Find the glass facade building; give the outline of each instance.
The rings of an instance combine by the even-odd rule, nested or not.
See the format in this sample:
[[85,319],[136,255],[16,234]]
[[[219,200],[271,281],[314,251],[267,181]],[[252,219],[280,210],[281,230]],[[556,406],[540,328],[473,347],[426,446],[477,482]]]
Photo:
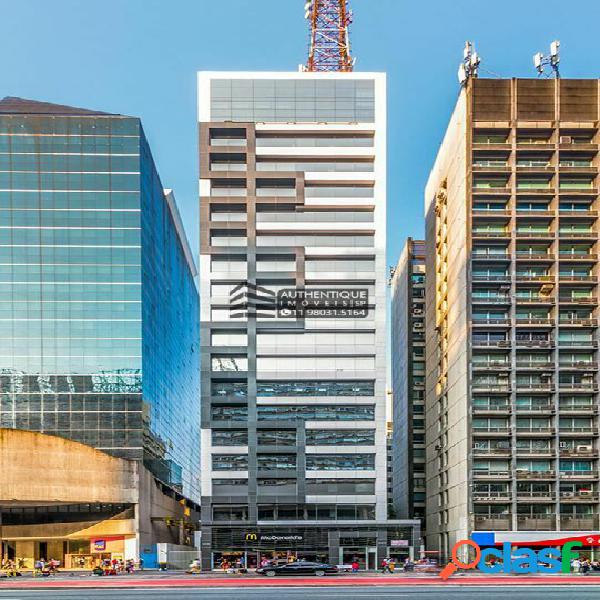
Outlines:
[[0,427],[26,429],[70,438],[119,457],[143,461],[160,480],[192,499],[199,497],[199,297],[195,282],[195,269],[172,193],[163,190],[139,119],[14,98],[0,100],[0,337]]

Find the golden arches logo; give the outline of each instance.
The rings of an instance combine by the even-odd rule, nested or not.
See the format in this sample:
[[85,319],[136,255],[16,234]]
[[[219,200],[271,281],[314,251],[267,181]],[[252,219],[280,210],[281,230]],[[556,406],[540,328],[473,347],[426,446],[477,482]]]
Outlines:
[[246,541],[257,541],[258,538],[256,533],[246,533],[245,538]]

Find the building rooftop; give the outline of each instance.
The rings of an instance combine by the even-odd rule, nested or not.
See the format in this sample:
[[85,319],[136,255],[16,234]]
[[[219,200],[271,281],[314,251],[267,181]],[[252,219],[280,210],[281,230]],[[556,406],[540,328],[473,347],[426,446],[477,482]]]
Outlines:
[[97,115],[104,116],[121,116],[110,113],[57,104],[27,99],[18,97],[6,96],[0,102],[0,114],[34,114],[57,115],[74,116],[78,115],[85,116]]

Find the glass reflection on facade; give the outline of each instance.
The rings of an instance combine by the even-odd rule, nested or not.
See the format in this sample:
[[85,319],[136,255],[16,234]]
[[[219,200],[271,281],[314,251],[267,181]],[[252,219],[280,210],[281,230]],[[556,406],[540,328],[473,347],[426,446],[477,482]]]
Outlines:
[[166,197],[158,176],[139,119],[7,97],[0,102],[0,286],[4,293],[0,297],[0,427],[26,429],[67,437],[123,458],[141,460],[163,481],[193,499],[198,497],[199,441],[198,295],[194,281],[195,273],[172,196]]

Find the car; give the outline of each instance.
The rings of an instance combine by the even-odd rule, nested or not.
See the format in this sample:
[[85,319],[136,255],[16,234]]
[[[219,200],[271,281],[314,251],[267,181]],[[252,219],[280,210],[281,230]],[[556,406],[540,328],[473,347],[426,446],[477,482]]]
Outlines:
[[273,577],[279,575],[283,576],[304,575],[308,575],[323,576],[327,574],[335,574],[339,571],[337,567],[329,564],[305,561],[298,561],[280,565],[271,565],[259,568],[255,572],[269,577]]

